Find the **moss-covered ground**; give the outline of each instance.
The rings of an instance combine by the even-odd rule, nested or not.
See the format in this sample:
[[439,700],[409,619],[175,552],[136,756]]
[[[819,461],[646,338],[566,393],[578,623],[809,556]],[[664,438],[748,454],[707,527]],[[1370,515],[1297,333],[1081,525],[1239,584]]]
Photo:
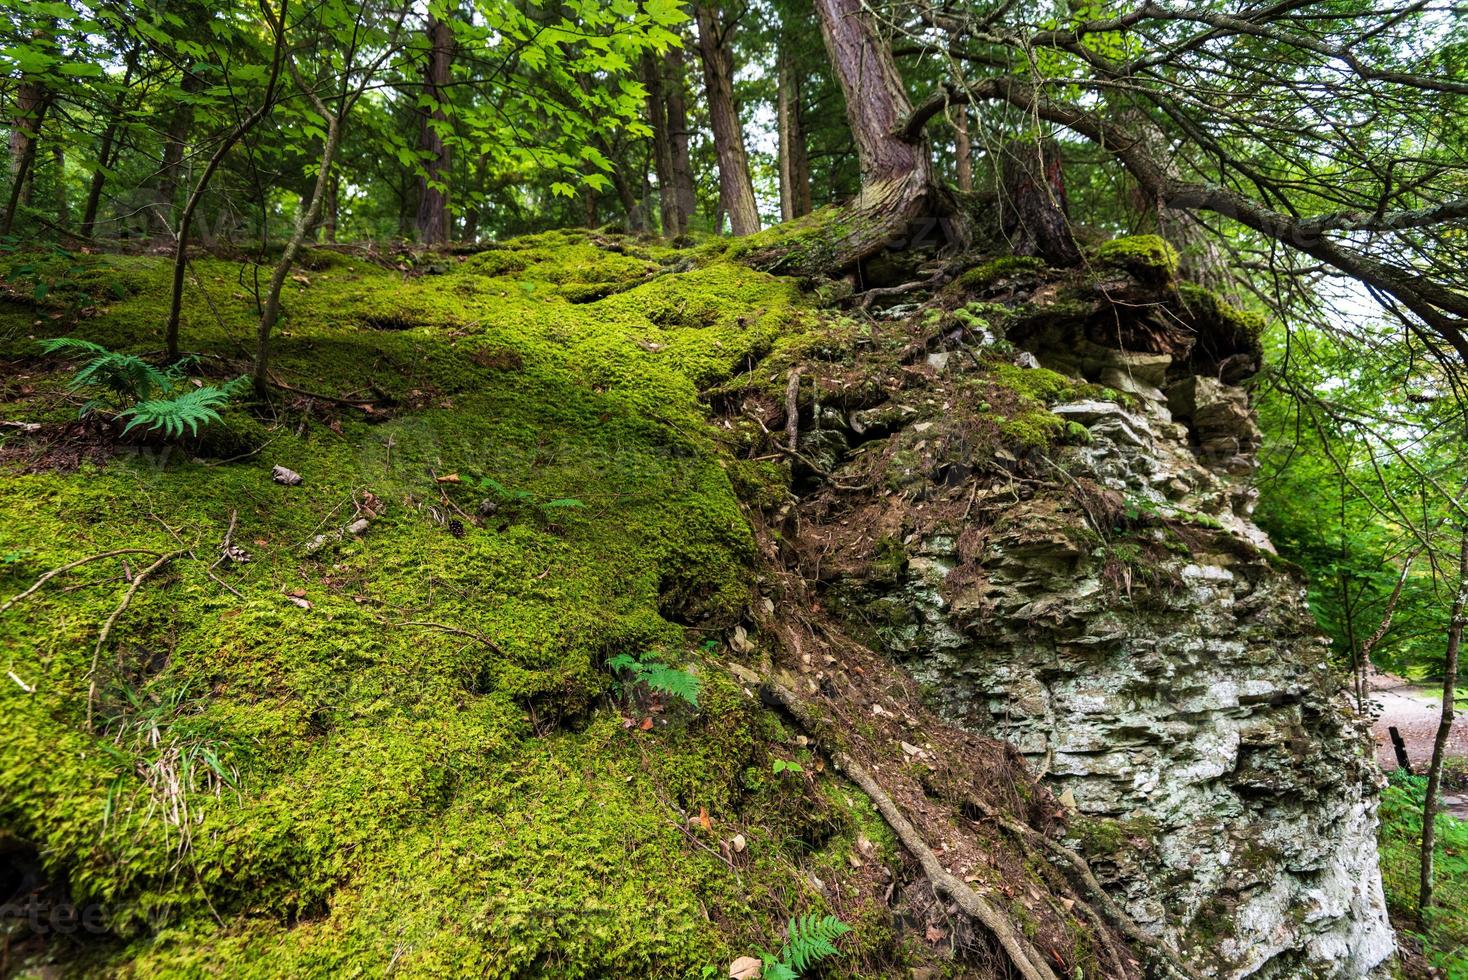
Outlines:
[[[280,382],[369,406],[365,409],[283,391],[272,407],[234,408],[200,439],[72,453],[78,397],[65,393],[66,364],[37,357],[34,338],[69,334],[125,351],[157,353],[168,270],[162,259],[98,257],[40,304],[0,303],[0,420],[46,423],[43,434],[0,433],[0,596],[14,596],[52,567],[118,548],[180,554],[141,583],[91,668],[99,632],[149,555],[104,558],[62,575],[0,616],[0,845],[31,855],[74,904],[99,911],[106,935],[53,943],[40,953],[106,974],[695,976],[781,939],[780,924],[796,912],[834,911],[861,927],[850,943],[852,972],[901,958],[886,915],[842,876],[855,841],[883,835],[860,800],[815,774],[772,776],[772,758],[794,758],[794,736],[725,674],[721,641],[746,602],[754,570],[752,538],[700,395],[818,322],[790,283],[723,260],[669,276],[670,251],[571,232],[540,235],[412,274],[336,253],[319,252],[289,281],[274,363]],[[182,333],[200,381],[241,373],[255,318],[250,266],[204,259],[193,264]],[[703,678],[698,711],[616,693],[607,658],[651,650]],[[368,531],[309,554],[304,544],[363,515]],[[214,562],[230,523],[249,563]],[[276,463],[301,474],[299,487],[271,481]]]

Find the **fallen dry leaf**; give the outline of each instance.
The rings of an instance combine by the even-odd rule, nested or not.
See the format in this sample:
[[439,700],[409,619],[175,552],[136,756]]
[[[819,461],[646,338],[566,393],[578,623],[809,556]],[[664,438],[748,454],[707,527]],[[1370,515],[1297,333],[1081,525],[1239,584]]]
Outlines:
[[947,938],[947,931],[939,927],[930,924],[926,928],[925,937],[928,942],[936,944]]
[[735,960],[730,964],[728,977],[732,980],[757,980],[761,976],[762,966],[761,960],[753,957],[745,956]]
[[702,828],[706,831],[712,832],[712,822],[706,808],[701,806],[699,810],[699,822]]
[[644,719],[639,726],[640,730],[645,731],[650,731],[654,726],[653,720],[650,716],[644,718]]

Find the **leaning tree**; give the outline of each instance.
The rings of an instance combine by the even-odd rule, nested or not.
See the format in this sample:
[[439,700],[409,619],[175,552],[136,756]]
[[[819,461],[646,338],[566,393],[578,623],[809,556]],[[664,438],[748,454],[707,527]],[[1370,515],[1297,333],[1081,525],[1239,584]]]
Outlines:
[[[847,266],[905,237],[915,219],[958,218],[950,198],[935,183],[925,136],[927,124],[957,105],[975,107],[976,143],[993,148],[995,192],[1003,198],[1004,148],[1018,138],[1036,145],[1035,166],[1044,169],[1046,139],[1091,144],[1120,165],[1146,206],[1233,246],[1266,251],[1277,274],[1337,275],[1360,283],[1437,357],[1468,363],[1468,104],[1468,24],[1429,0],[1297,0],[1275,3],[1211,0],[1198,4],[1066,5],[962,2],[874,3],[857,0],[814,0],[830,58],[844,93],[862,170],[862,193],[845,208],[822,212],[753,253],[760,265],[810,271]],[[946,79],[922,99],[910,100],[896,51],[942,63]],[[1036,233],[1036,251],[1067,250]],[[952,219],[949,234],[962,236],[962,222]]]

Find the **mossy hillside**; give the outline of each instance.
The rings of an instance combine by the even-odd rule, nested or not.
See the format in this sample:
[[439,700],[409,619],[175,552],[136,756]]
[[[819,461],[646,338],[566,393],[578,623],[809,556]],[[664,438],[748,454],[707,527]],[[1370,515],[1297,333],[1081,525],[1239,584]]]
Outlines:
[[[301,388],[366,398],[375,387],[396,403],[371,413],[284,401],[279,418],[232,412],[227,424],[259,454],[233,462],[143,451],[75,472],[0,470],[0,591],[13,596],[45,569],[111,548],[196,549],[203,562],[179,558],[142,586],[102,654],[95,714],[101,737],[86,733],[87,675],[98,628],[122,595],[117,559],[89,565],[4,614],[5,664],[36,693],[5,681],[0,700],[11,721],[0,735],[0,825],[33,845],[80,902],[103,902],[128,948],[103,952],[102,970],[127,961],[137,975],[223,967],[269,975],[354,968],[371,973],[390,960],[420,972],[682,973],[777,939],[777,922],[820,902],[803,883],[801,863],[825,844],[779,822],[787,808],[759,801],[792,788],[747,780],[785,733],[721,677],[717,656],[698,650],[746,601],[753,547],[698,392],[801,333],[809,316],[789,284],[723,261],[652,280],[595,303],[572,303],[541,270],[602,284],[632,269],[575,233],[505,251],[550,250],[545,257],[486,273],[487,260],[450,262],[441,274],[410,277],[348,257],[292,278],[276,349],[276,376]],[[0,355],[23,366],[34,384],[4,389],[0,416],[59,421],[75,411],[59,394],[63,374],[39,375],[29,335],[73,334],[123,349],[156,350],[168,269],[160,260],[106,258],[97,271],[124,297],[74,324],[19,305],[0,310]],[[647,734],[625,731],[607,696],[606,655],[650,648],[705,674],[704,710],[689,724]],[[192,284],[182,336],[212,377],[237,372],[253,326],[247,268],[203,260],[194,265],[217,316]],[[177,746],[206,748],[241,776],[238,790],[202,779],[184,796],[192,813],[187,847],[139,775]],[[574,497],[586,505],[546,517],[531,509],[503,512],[457,539],[434,518],[478,507],[472,474],[545,498]],[[707,809],[719,838],[743,826],[753,863],[738,874],[679,830],[678,808]],[[386,507],[365,535],[306,557],[302,543],[351,519],[370,493]],[[206,574],[233,511],[252,563],[219,569],[238,597]],[[270,482],[271,463],[302,473],[300,488]],[[156,723],[162,742],[151,748],[134,733]],[[832,816],[828,839],[837,847],[846,817]]]

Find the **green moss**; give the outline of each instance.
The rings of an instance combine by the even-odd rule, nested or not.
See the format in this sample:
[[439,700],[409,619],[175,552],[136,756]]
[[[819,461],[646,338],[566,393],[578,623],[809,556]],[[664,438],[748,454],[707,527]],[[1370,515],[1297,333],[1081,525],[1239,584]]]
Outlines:
[[1094,254],[1094,260],[1097,264],[1122,269],[1143,282],[1160,285],[1174,281],[1178,275],[1179,258],[1172,246],[1158,235],[1139,235],[1113,239],[1098,246]]
[[958,285],[968,292],[978,291],[992,285],[1001,279],[1009,277],[1017,277],[1044,271],[1047,267],[1045,261],[1037,257],[1005,255],[991,260],[966,270],[958,277]]
[[[785,733],[707,660],[702,712],[648,733],[625,728],[602,663],[613,653],[658,648],[687,662],[704,639],[733,624],[750,598],[755,546],[739,501],[774,502],[786,475],[772,465],[728,461],[700,393],[804,335],[816,322],[792,283],[714,258],[677,276],[658,275],[668,250],[635,244],[609,251],[580,231],[534,236],[412,278],[341,256],[289,282],[274,364],[283,381],[335,395],[381,391],[395,404],[374,414],[286,398],[266,413],[234,409],[200,442],[171,455],[125,454],[75,472],[0,468],[1,595],[15,595],[46,569],[112,548],[196,549],[202,561],[179,558],[141,587],[101,656],[94,733],[87,731],[88,677],[97,630],[122,596],[117,559],[86,566],[3,615],[7,667],[35,690],[0,682],[0,831],[30,842],[80,902],[101,902],[128,947],[104,955],[98,973],[132,975],[374,973],[391,961],[412,974],[682,975],[776,941],[776,924],[817,902],[805,875],[852,831],[853,815],[745,777]],[[156,350],[169,269],[157,258],[104,258],[95,275],[128,284],[98,316],[45,328],[135,350]],[[216,373],[239,374],[235,343],[254,323],[245,267],[201,259],[198,278],[220,316],[191,291],[182,338]],[[544,500],[573,496],[585,505],[552,515],[500,512],[456,538],[442,519],[477,513],[481,491],[435,478],[453,472],[485,476]],[[141,774],[206,749],[239,775],[238,790],[198,781],[181,796],[192,816],[181,826]],[[32,365],[33,308],[0,304],[0,356]],[[363,535],[311,556],[302,543],[351,520],[370,492],[384,509]],[[10,388],[1,404],[6,418],[66,418],[74,408]],[[207,569],[232,518],[250,563]],[[715,828],[704,849],[688,842],[679,810],[708,810]],[[737,830],[750,840],[750,863],[736,872],[713,854]],[[299,488],[271,482],[275,462],[303,475]],[[573,286],[616,293],[593,303]]]
[[1217,331],[1235,340],[1241,349],[1257,349],[1260,338],[1266,325],[1266,318],[1258,312],[1237,307],[1216,292],[1192,283],[1180,283],[1179,289],[1185,309],[1199,320],[1204,322]]

